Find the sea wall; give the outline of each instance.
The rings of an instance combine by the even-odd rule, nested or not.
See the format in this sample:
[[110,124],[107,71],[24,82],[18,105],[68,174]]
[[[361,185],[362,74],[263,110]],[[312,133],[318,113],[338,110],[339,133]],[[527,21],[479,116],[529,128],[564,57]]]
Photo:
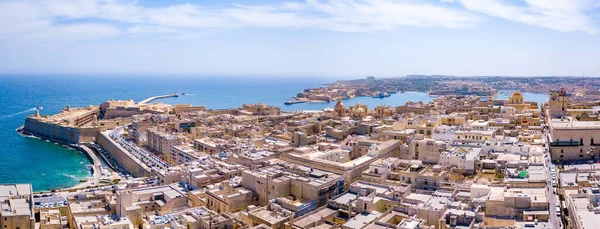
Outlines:
[[28,134],[40,137],[41,138],[55,141],[68,144],[75,144],[79,143],[79,129],[74,127],[70,127],[62,126],[56,124],[43,122],[30,117],[25,119],[25,123],[22,130],[24,134]]
[[98,144],[100,144],[111,156],[113,158],[130,173],[134,176],[139,177],[151,176],[151,169],[136,158],[132,155],[118,143],[114,139],[110,138],[108,132],[101,132],[98,139]]

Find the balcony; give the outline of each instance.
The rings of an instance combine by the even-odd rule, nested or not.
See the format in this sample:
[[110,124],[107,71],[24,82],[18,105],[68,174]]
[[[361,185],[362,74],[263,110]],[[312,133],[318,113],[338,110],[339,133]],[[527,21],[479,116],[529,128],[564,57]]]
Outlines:
[[573,147],[580,146],[579,141],[571,140],[567,141],[557,141],[551,142],[550,146],[553,147]]

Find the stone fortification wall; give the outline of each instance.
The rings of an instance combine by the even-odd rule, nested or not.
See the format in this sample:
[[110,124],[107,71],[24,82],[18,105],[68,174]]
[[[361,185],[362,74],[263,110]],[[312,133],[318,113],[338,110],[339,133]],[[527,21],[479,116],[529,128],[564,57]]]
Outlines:
[[114,140],[109,137],[107,132],[103,132],[99,134],[98,143],[122,166],[129,172],[134,176],[138,177],[151,176],[151,169],[144,164],[132,155],[126,150],[122,147]]

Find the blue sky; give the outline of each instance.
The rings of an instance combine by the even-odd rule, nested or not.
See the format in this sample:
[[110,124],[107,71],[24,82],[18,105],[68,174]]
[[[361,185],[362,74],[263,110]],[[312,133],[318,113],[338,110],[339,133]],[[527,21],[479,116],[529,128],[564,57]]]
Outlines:
[[599,1],[579,0],[392,0],[222,1],[181,1],[73,0],[39,1],[34,0],[0,0],[0,73],[41,74],[149,74],[283,76],[363,77],[367,75],[384,76],[401,76],[409,74],[548,76],[555,75],[600,76]]

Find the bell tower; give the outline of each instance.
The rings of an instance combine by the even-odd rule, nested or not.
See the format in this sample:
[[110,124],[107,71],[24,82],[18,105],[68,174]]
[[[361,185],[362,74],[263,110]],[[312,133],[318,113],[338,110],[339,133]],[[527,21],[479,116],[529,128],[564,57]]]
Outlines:
[[551,117],[556,118],[561,118],[567,115],[568,99],[568,97],[565,89],[563,88],[559,91],[551,91],[549,100],[548,105],[548,110]]

